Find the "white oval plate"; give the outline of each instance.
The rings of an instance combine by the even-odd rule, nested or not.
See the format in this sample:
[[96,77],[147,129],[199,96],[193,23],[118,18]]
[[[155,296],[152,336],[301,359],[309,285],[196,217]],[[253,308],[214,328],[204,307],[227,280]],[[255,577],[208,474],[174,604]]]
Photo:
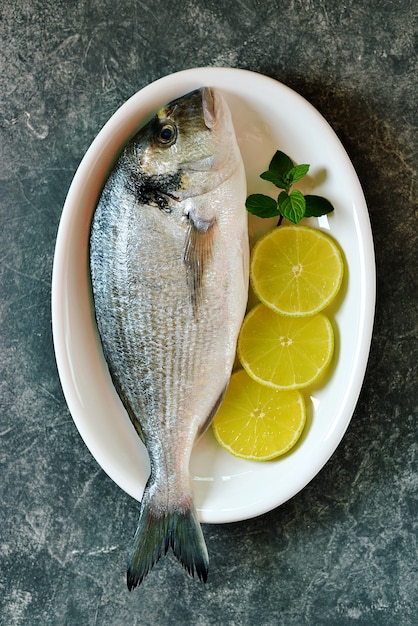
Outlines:
[[[323,386],[307,394],[308,424],[302,439],[292,452],[274,462],[256,463],[234,458],[220,448],[209,430],[195,447],[191,462],[195,503],[202,522],[221,523],[242,520],[262,514],[285,502],[308,484],[329,459],[344,435],[353,413],[363,381],[371,340],[375,300],[375,269],[373,243],[367,208],[357,176],[347,155],[336,135],[319,113],[299,95],[280,83],[257,73],[229,68],[197,68],[176,73],[160,79],[135,94],[112,116],[90,146],[75,175],[64,206],[56,243],[52,283],[52,317],[55,352],[62,386],[71,415],[87,447],[105,472],[132,497],[140,500],[149,472],[147,452],[135,433],[110,380],[95,326],[88,271],[88,241],[90,222],[103,183],[120,150],[127,140],[163,104],[195,88],[209,86],[220,88],[229,101],[247,173],[248,193],[272,191],[272,186],[258,178],[277,148],[284,151],[297,163],[311,163],[309,184],[313,193],[327,197],[336,207],[333,215],[319,219],[315,224],[333,234],[343,250],[346,262],[346,275],[342,293],[331,315],[336,333],[336,352],[331,376]],[[256,220],[251,222],[253,237],[259,226]]]

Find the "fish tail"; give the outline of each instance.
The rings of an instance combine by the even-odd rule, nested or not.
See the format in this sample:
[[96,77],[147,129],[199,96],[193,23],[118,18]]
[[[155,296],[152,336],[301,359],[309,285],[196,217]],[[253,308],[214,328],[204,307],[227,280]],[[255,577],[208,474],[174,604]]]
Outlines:
[[134,538],[132,550],[128,560],[127,577],[127,586],[130,591],[141,583],[153,566],[167,550],[171,546],[175,555],[191,576],[197,575],[200,580],[206,583],[208,572],[208,555],[204,537],[193,506],[181,511],[167,511],[155,513],[149,501],[143,498],[138,526]]

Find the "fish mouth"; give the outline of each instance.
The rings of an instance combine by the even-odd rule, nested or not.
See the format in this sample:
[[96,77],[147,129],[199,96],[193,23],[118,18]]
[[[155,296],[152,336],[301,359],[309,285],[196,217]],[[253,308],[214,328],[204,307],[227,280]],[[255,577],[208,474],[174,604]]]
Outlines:
[[216,92],[212,88],[208,87],[201,88],[202,102],[202,106],[205,124],[208,129],[212,130],[216,124],[218,117],[217,113],[219,109],[219,97]]
[[[204,87],[199,90],[201,94],[202,104],[202,109],[204,122],[207,129],[212,132],[218,127],[219,132],[228,132],[225,123],[225,114],[223,104],[223,99],[221,95],[216,89],[209,87]],[[193,160],[187,161],[182,164],[182,169],[190,172],[217,171],[222,169],[228,159],[228,153],[221,154],[217,153],[206,156],[198,160]]]

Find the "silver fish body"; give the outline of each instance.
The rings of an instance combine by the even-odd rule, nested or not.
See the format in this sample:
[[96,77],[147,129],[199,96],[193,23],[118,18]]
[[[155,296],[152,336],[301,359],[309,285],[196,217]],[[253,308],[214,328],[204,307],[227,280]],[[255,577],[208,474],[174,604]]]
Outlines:
[[104,353],[114,384],[138,433],[145,443],[150,458],[151,472],[142,498],[139,521],[128,565],[128,588],[135,587],[169,546],[189,572],[206,581],[208,565],[207,550],[193,504],[189,462],[193,444],[209,424],[221,401],[232,370],[238,333],[246,308],[248,288],[248,241],[245,205],[246,188],[244,169],[228,108],[221,94],[214,90],[203,88],[169,103],[126,145],[106,183],[93,217],[90,240],[90,266],[96,318]]

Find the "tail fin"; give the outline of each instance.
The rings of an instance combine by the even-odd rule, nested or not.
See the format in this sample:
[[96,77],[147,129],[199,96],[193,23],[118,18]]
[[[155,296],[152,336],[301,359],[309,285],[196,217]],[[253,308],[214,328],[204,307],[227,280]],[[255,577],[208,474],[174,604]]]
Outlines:
[[208,571],[208,555],[202,531],[193,507],[182,511],[164,512],[158,514],[151,509],[148,498],[143,498],[138,526],[134,538],[132,551],[128,560],[127,579],[127,586],[130,591],[142,582],[144,578],[153,566],[168,549],[171,545],[174,553],[184,567],[193,577],[196,572],[199,579],[206,583]]

